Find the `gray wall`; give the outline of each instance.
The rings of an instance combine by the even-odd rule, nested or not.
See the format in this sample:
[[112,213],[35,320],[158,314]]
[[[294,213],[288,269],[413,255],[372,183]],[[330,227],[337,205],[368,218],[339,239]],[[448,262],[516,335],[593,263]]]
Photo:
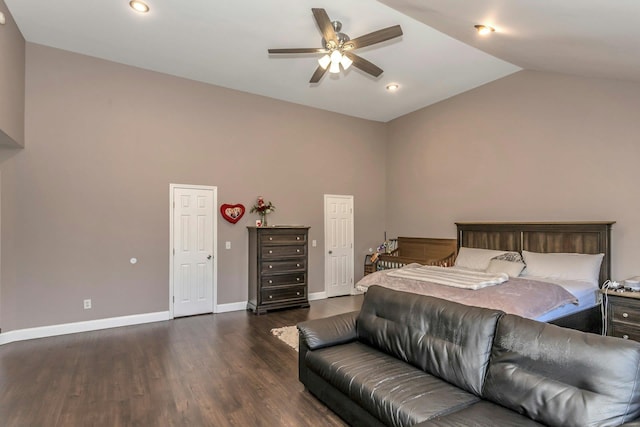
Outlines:
[[[274,202],[278,210],[269,218],[270,224],[303,224],[311,226],[309,238],[318,240],[318,246],[310,249],[310,293],[324,291],[323,194],[349,194],[355,197],[355,252],[358,267],[368,248],[380,241],[384,224],[384,163],[386,132],[384,124],[362,120],[165,75],[28,43],[26,82],[26,148],[2,164],[3,227],[14,230],[3,237],[3,251],[15,267],[3,270],[2,331],[77,321],[168,310],[169,286],[169,183],[210,185],[218,187],[218,202],[251,205],[259,194]],[[247,225],[255,225],[256,214],[248,214],[235,226],[218,217],[218,305],[247,300]],[[82,299],[93,298],[93,309],[83,310]],[[140,260],[134,267],[129,262],[131,256]],[[233,242],[230,251],[224,248],[225,241]]]
[[25,96],[24,92],[25,84],[25,41],[3,0],[0,0],[0,12],[4,13],[6,20],[5,25],[0,25],[0,146],[20,147],[24,145],[24,118]]
[[387,182],[388,230],[393,235],[443,237],[455,237],[455,221],[540,221],[617,220],[613,228],[612,269],[615,280],[640,274],[640,202],[638,186],[638,162],[640,158],[640,84],[609,80],[591,79],[552,73],[522,71],[395,120],[389,124],[390,141],[388,145]]
[[[356,279],[361,275],[361,257],[380,240],[386,227],[389,236],[455,237],[454,221],[491,220],[614,220],[613,273],[617,280],[639,273],[640,225],[637,179],[640,89],[638,84],[523,71],[390,122],[380,124],[172,77],[27,43],[26,86],[26,146],[1,163],[2,269],[0,279],[0,325],[4,331],[45,325],[167,310],[169,273],[169,182],[218,186],[218,203],[251,203],[261,194],[278,205],[270,223],[308,224],[319,247],[310,249],[310,292],[323,291],[323,193],[355,195]],[[256,217],[249,214],[235,226],[219,219],[218,304],[246,300],[246,228]],[[82,310],[82,299],[93,298],[93,310]],[[331,122],[333,138],[326,137],[326,124]],[[127,262],[133,255],[140,260],[135,267]],[[232,250],[224,250],[224,241],[232,241]]]

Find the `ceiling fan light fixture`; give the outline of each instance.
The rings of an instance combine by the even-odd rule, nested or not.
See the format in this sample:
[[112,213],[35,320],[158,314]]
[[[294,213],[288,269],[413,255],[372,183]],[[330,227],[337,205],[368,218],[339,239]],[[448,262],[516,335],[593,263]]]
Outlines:
[[141,13],[145,13],[149,12],[150,9],[148,5],[142,1],[138,0],[131,0],[129,3],[130,7],[137,12]]
[[331,57],[327,54],[326,54],[318,60],[318,62],[321,67],[326,70],[329,65],[331,62]]
[[[403,32],[399,24],[374,31],[353,39],[340,31],[342,26],[338,21],[331,21],[325,9],[319,8],[312,8],[312,12],[318,28],[322,34],[322,48],[290,48],[268,49],[268,54],[305,54],[320,53],[322,57],[318,60],[318,64],[308,83],[314,84],[319,82],[328,71],[334,74],[339,73],[341,68],[346,70],[352,66],[376,78],[382,74],[383,70],[379,67],[352,52],[352,50],[363,48],[402,36]],[[348,52],[348,57],[344,57],[344,52]]]
[[341,59],[342,59],[342,55],[339,50],[335,50],[331,53],[330,58],[332,63],[340,63]]
[[477,30],[478,34],[483,36],[488,35],[495,31],[494,27],[478,24],[473,27]]
[[342,66],[344,70],[346,70],[352,65],[353,61],[345,55],[343,55],[341,60],[340,63]]
[[399,84],[393,83],[392,84],[388,84],[386,87],[386,90],[390,92],[394,92],[398,90],[399,88]]

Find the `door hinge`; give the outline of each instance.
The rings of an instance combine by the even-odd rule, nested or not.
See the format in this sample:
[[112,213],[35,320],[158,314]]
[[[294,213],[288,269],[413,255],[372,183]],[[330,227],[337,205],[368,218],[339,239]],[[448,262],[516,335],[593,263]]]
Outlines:
[[173,206],[174,210],[176,205],[175,204],[175,200],[173,203]]
[[173,252],[174,257],[175,255],[175,248],[173,248],[173,251],[172,249]]
[[175,296],[171,297],[173,298],[173,303],[175,303]]

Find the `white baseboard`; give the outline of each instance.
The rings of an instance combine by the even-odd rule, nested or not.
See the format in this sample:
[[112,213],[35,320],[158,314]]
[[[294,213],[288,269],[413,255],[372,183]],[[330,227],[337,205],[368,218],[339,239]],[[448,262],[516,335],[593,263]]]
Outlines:
[[[134,325],[169,320],[171,319],[169,311],[132,315],[78,322],[16,330],[4,333],[0,333],[0,345],[18,341],[56,336],[75,333],[93,331],[117,327]],[[247,301],[233,303],[221,304],[215,306],[215,313],[222,313],[236,311],[244,311],[247,307]],[[309,301],[318,300],[327,298],[327,293],[323,291],[309,294]]]
[[309,294],[308,298],[309,300],[310,301],[328,298],[326,290],[321,292],[317,292]]
[[141,324],[169,320],[170,318],[170,311],[140,314],[87,321],[23,329],[8,332],[0,334],[0,345],[18,341],[56,336],[74,333],[92,331],[117,327]]
[[[216,305],[214,313],[222,313],[236,311],[242,311],[247,309],[247,300],[242,302],[230,303]],[[317,300],[322,299],[327,299],[327,293],[323,291],[324,292],[318,292],[309,294],[309,301]]]
[[[309,294],[309,301],[324,299],[328,298],[327,292],[325,291],[321,291],[323,292],[318,292]],[[365,292],[357,291],[356,289],[352,289],[350,295],[359,295],[364,293]]]
[[247,301],[242,301],[244,302],[241,302],[221,304],[216,305],[214,313],[221,313],[246,310],[247,308]]

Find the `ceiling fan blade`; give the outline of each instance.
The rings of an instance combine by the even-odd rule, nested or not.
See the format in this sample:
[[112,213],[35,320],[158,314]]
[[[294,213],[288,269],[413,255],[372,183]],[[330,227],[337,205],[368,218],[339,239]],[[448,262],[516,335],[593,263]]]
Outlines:
[[319,65],[316,69],[309,82],[312,83],[317,83],[323,76],[326,72],[328,68],[324,68],[320,66]]
[[369,74],[377,78],[381,73],[382,75],[383,70],[374,64],[359,56],[350,52],[346,52],[343,54],[353,61],[352,65]]
[[333,25],[326,12],[325,9],[319,8],[311,8],[319,28],[323,34],[324,39],[328,42],[333,41],[337,45],[338,43],[336,34]]
[[328,53],[329,51],[323,48],[286,48],[282,49],[268,49],[268,54],[288,54],[309,53]]
[[393,26],[378,30],[351,40],[345,43],[344,49],[355,49],[360,48],[395,38],[403,35],[400,25]]

